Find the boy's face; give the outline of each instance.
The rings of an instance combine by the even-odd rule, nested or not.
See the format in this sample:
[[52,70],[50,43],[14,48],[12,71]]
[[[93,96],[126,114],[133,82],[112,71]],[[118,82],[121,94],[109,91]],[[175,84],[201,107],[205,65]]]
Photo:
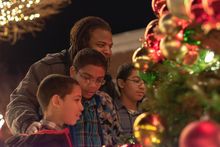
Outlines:
[[66,95],[62,101],[60,102],[62,103],[61,108],[62,113],[61,113],[63,120],[65,124],[72,125],[76,124],[76,122],[80,117],[82,110],[83,112],[83,107],[81,102],[82,94],[81,89],[79,85],[74,85],[70,94]]
[[89,47],[93,48],[97,50],[103,54],[106,58],[110,58],[112,55],[112,51],[111,49],[113,44],[112,37],[112,33],[106,30],[98,28],[91,32],[89,43]]
[[[100,66],[90,65],[86,65],[86,66],[80,69],[79,70],[79,71],[70,72],[70,75],[71,77],[76,79],[79,83],[82,90],[82,96],[87,99],[90,99],[102,85],[104,82],[105,70]],[[73,70],[72,68],[69,70]],[[71,74],[71,73],[75,73],[73,74]]]
[[138,74],[137,70],[132,70],[131,74],[128,77],[125,81],[123,80],[122,79],[121,91],[123,94],[124,95],[128,98],[133,101],[138,101],[142,99],[144,97],[146,90],[144,83],[143,79],[142,81],[141,79],[138,75]]

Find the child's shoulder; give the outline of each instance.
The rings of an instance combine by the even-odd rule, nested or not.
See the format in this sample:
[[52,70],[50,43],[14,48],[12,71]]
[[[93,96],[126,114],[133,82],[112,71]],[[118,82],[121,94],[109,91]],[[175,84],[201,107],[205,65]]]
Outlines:
[[112,106],[113,104],[112,98],[105,92],[103,91],[97,91],[96,94],[99,98],[100,101],[102,105],[105,105]]
[[112,99],[109,95],[109,94],[103,91],[97,91],[96,94],[97,95],[103,100],[113,101],[112,100]]

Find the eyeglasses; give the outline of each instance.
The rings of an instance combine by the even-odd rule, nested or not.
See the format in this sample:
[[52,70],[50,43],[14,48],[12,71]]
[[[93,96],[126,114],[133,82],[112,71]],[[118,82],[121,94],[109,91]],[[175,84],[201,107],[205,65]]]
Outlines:
[[125,80],[131,81],[138,85],[141,85],[146,83],[141,79],[127,79]]
[[91,84],[89,83],[93,82],[97,85],[104,85],[106,81],[103,79],[99,78],[95,79],[92,77],[90,77],[92,76],[86,73],[84,73],[78,72],[81,78],[88,84]]

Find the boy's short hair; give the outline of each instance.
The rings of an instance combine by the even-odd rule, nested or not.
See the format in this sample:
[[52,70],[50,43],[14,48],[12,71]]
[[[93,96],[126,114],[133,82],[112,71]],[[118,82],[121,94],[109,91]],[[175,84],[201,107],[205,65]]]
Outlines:
[[[120,66],[119,67],[117,71],[116,80],[120,79],[125,80],[131,75],[132,70],[136,69],[135,68],[133,64],[131,63],[125,63]],[[116,82],[117,84],[118,89],[120,92],[120,86],[119,88],[118,82]]]
[[49,75],[42,80],[38,88],[37,93],[37,98],[41,107],[41,108],[44,112],[46,110],[53,95],[58,94],[63,100],[66,95],[71,93],[73,86],[79,85],[79,83],[74,79],[68,76],[56,74],[52,74],[50,75]]
[[98,51],[94,49],[89,48],[85,48],[81,50],[80,50],[75,57],[73,61],[73,65],[77,71],[84,67],[88,65],[93,65],[103,67],[104,70],[107,71],[108,63],[104,55]]

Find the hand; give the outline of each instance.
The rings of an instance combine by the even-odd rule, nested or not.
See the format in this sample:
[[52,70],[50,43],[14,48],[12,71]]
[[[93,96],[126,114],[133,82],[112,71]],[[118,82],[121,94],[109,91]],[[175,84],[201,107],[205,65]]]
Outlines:
[[36,133],[42,128],[42,124],[39,122],[34,122],[27,128],[26,132],[27,134],[31,134]]

